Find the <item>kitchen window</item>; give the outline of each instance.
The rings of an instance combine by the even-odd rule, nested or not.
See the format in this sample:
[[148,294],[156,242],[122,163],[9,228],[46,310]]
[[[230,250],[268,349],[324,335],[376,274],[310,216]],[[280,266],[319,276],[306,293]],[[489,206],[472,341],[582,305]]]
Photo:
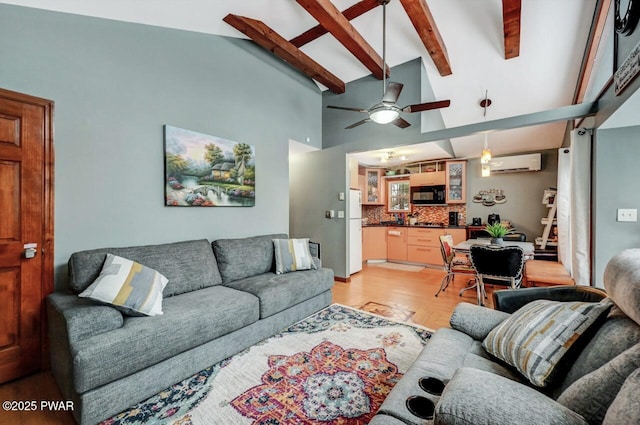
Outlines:
[[397,179],[395,180],[388,180],[387,185],[387,212],[410,212],[410,185],[408,179]]

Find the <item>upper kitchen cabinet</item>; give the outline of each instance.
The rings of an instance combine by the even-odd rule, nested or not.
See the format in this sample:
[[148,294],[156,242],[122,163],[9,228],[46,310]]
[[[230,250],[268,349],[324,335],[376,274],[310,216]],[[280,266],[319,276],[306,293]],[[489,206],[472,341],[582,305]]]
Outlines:
[[425,172],[413,174],[410,175],[410,184],[412,187],[419,186],[428,186],[445,185],[446,176],[445,175],[445,171],[433,171],[429,172]]
[[445,171],[446,183],[446,204],[461,204],[466,203],[466,161],[450,161],[446,163]]
[[384,185],[382,177],[382,170],[378,169],[366,168],[365,170],[364,187],[362,188],[363,196],[362,205],[385,205],[384,194]]

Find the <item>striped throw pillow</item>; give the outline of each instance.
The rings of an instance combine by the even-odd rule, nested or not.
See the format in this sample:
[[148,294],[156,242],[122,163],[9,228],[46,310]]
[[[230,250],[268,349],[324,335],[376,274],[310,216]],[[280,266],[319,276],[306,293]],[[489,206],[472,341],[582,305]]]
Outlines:
[[169,280],[157,271],[133,261],[112,254],[108,254],[100,274],[92,284],[78,296],[91,299],[99,302],[111,305],[126,314],[133,316],[153,316],[162,314],[162,292]]
[[583,335],[606,314],[613,304],[608,298],[599,303],[577,302],[561,302],[546,300],[533,301],[515,312],[492,330],[483,341],[483,346],[487,352],[514,367],[533,384],[539,387],[546,387],[552,380],[554,375],[563,358]]
[[281,274],[296,271],[313,269],[317,269],[309,250],[309,238],[302,239],[273,239],[275,253],[276,267],[276,274]]

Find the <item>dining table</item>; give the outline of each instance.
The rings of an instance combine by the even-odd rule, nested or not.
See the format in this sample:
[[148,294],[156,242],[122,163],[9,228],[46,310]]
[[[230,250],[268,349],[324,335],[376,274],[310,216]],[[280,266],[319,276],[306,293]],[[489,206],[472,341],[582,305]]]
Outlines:
[[[463,254],[469,254],[471,245],[484,245],[486,246],[491,245],[491,239],[487,238],[479,238],[477,239],[469,239],[459,243],[453,246],[454,251]],[[515,246],[519,247],[523,250],[524,254],[525,260],[529,260],[534,258],[534,252],[535,248],[533,242],[511,241],[505,241],[500,245],[493,245],[496,246]]]

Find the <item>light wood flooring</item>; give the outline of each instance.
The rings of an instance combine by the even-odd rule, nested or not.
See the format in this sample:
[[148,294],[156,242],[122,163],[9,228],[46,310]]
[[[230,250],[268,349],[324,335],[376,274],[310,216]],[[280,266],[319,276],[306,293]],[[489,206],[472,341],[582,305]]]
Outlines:
[[[369,311],[377,309],[386,314],[385,307],[390,307],[404,316],[409,316],[408,321],[433,329],[448,326],[449,318],[455,306],[462,301],[475,303],[475,290],[468,290],[461,298],[457,292],[467,285],[467,279],[463,276],[458,277],[452,286],[437,297],[434,296],[445,273],[437,269],[426,269],[416,272],[393,270],[377,267],[369,267],[365,265],[362,271],[352,276],[350,283],[336,282],[333,291],[333,302],[358,308],[367,304]],[[41,401],[63,400],[50,372],[46,371],[23,379],[0,385],[0,401],[36,401],[39,407]],[[16,412],[0,410],[0,425],[71,425],[76,424],[70,413],[61,411],[57,412],[38,409],[34,412]],[[491,289],[488,288],[489,296],[485,303],[491,307]]]

